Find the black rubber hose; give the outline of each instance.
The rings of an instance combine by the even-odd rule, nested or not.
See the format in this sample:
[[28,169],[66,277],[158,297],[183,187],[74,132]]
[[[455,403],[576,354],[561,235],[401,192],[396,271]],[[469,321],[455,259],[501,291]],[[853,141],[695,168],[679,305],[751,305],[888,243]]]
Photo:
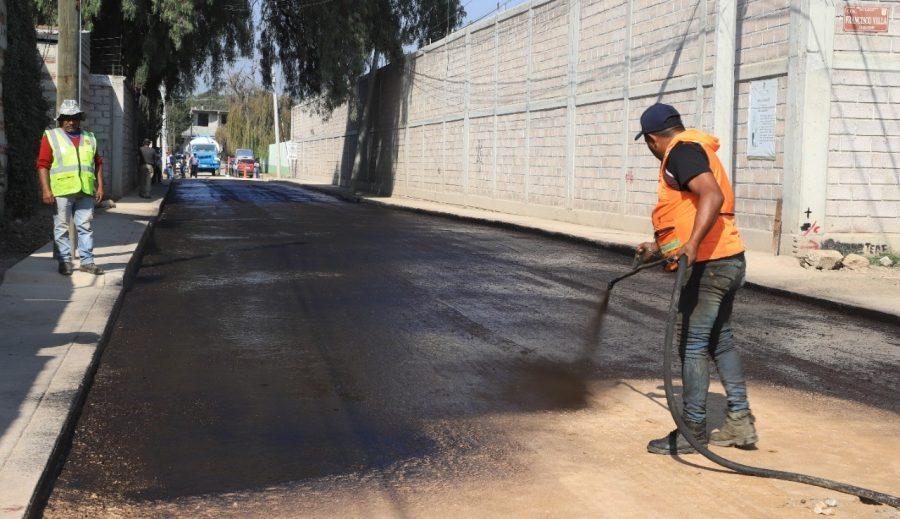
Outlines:
[[641,271],[663,264],[670,261],[666,258],[661,259],[634,266],[630,271],[609,281],[607,287],[607,291],[610,291],[616,283],[634,275]]
[[677,407],[673,392],[672,372],[671,368],[680,294],[686,268],[686,257],[682,256],[678,261],[678,269],[668,312],[665,338],[664,357],[664,383],[668,407],[679,431],[698,452],[715,463],[739,473],[753,476],[779,479],[817,486],[848,494],[855,495],[865,500],[900,508],[900,498],[887,494],[831,480],[797,473],[760,468],[741,464],[724,458],[710,451],[706,446],[699,443],[687,427]]

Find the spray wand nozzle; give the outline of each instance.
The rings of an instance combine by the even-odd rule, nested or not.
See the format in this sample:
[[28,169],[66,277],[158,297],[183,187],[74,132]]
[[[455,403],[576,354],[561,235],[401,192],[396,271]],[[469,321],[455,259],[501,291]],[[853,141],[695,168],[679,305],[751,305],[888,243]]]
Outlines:
[[624,274],[609,281],[607,285],[607,291],[611,290],[615,284],[622,280],[632,276],[643,270],[668,263],[672,263],[675,259],[668,257],[642,263],[642,256],[639,252],[635,257],[632,266],[632,270]]

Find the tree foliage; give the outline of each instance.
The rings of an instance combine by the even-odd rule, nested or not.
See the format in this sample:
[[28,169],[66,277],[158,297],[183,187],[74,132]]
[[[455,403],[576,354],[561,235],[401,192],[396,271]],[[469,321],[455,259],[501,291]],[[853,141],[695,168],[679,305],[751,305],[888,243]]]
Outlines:
[[280,64],[288,92],[295,98],[316,100],[322,112],[329,112],[349,97],[357,79],[371,64],[372,56],[385,56],[389,62],[403,59],[403,46],[416,43],[420,45],[442,37],[460,25],[466,13],[458,0],[263,0],[261,12],[263,24],[259,45],[264,83],[270,84],[269,66],[277,60]]
[[165,136],[168,150],[174,150],[179,146],[180,142],[181,133],[189,127],[191,123],[190,102],[189,98],[177,96],[170,99],[166,104],[167,110],[167,130]]
[[[219,128],[215,137],[225,150],[226,154],[230,155],[240,148],[253,150],[255,157],[265,157],[268,153],[268,145],[275,142],[272,94],[250,80],[248,76],[243,74],[234,74],[227,80],[226,97],[228,104],[228,116],[227,123]],[[280,125],[281,136],[284,141],[289,139],[291,98],[284,96],[279,99]]]
[[2,101],[7,139],[8,165],[7,174],[8,190],[5,196],[6,216],[12,218],[31,216],[39,205],[39,192],[35,170],[35,164],[41,135],[48,123],[47,116],[49,107],[43,97],[34,93],[41,91],[41,69],[34,28],[35,20],[32,5],[26,2],[13,1],[8,3],[7,26],[8,45],[2,72]]
[[[237,58],[251,56],[253,47],[253,24],[248,0],[82,0],[85,26],[92,28],[92,39],[121,38],[122,69],[138,96],[148,130],[155,134],[160,125],[161,107],[158,89],[163,83],[171,96],[186,96],[194,87],[199,77],[205,73],[213,82],[221,76],[225,64],[232,62]],[[57,0],[32,0],[40,12],[40,19],[54,25]]]
[[[213,86],[218,86],[225,65],[240,57],[250,57],[254,43],[258,44],[264,85],[271,85],[270,68],[275,61],[280,63],[288,94],[297,99],[317,100],[323,111],[329,111],[349,97],[359,76],[371,65],[373,56],[384,56],[389,62],[402,59],[404,45],[421,44],[442,37],[460,24],[465,15],[459,0],[252,0],[261,14],[259,40],[254,42],[253,6],[250,0],[82,0],[85,27],[93,29],[92,38],[122,38],[122,67],[138,95],[144,118],[142,126],[151,134],[159,130],[161,111],[158,87],[164,83],[170,96],[184,98],[192,91],[199,77],[204,74]],[[57,0],[31,0],[40,13],[39,20],[54,25]]]

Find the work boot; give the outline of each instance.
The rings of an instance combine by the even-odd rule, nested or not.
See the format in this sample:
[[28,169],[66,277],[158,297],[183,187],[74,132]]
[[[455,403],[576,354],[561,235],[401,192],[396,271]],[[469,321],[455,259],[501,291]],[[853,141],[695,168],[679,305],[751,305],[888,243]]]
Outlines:
[[59,262],[58,269],[59,273],[65,276],[71,276],[74,270],[72,262]]
[[104,274],[104,270],[100,267],[93,263],[85,264],[80,266],[79,270],[81,271],[90,273],[96,275],[100,275]]
[[713,432],[710,437],[710,443],[717,446],[723,446],[748,447],[754,445],[759,440],[755,428],[755,418],[749,410],[743,410],[736,412],[728,412],[726,418],[725,422],[721,428]]
[[[664,437],[650,441],[647,446],[648,452],[656,454],[692,454],[697,452],[677,429]],[[695,437],[701,444],[706,445],[708,441],[705,421],[700,423],[685,420],[686,424]]]

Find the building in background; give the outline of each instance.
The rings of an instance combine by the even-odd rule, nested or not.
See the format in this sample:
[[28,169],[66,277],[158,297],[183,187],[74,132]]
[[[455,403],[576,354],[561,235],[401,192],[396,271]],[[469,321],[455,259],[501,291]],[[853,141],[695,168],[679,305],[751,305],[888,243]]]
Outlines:
[[219,127],[227,124],[227,117],[228,113],[226,110],[208,109],[201,106],[199,107],[191,107],[191,127],[185,132],[189,135],[206,135],[214,137]]

